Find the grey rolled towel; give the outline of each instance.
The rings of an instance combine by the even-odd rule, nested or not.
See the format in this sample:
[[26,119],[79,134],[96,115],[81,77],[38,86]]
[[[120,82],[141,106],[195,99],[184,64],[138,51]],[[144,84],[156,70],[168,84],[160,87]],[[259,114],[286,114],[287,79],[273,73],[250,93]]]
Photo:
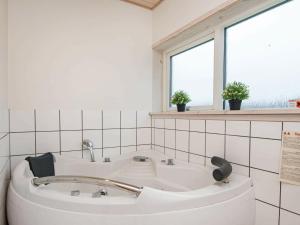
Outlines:
[[25,158],[29,163],[30,168],[32,172],[35,177],[40,177],[55,176],[54,161],[54,157],[52,153],[46,153],[42,155],[35,157],[29,157]]

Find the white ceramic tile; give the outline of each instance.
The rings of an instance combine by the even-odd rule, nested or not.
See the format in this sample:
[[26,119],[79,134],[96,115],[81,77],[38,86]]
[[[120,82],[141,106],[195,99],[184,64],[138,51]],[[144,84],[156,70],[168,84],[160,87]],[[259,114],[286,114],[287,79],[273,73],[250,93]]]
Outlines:
[[214,133],[223,134],[225,133],[225,121],[219,120],[207,120],[206,123],[206,132],[210,133]]
[[233,162],[239,164],[248,166],[249,164],[249,138],[247,137],[230,136],[226,136],[226,159],[231,162]]
[[201,132],[205,132],[205,120],[190,120],[190,130],[193,131]]
[[145,145],[151,144],[151,128],[138,128],[137,131],[137,144],[139,145],[143,145],[147,144]]
[[164,119],[154,119],[154,127],[157,128],[164,128],[165,124],[164,126]]
[[55,152],[59,152],[60,151],[59,142],[59,132],[37,132],[36,135],[36,141],[37,149],[37,153]]
[[113,130],[103,130],[103,144],[104,148],[107,147],[116,147],[120,146],[120,131],[119,129],[115,129]]
[[64,130],[78,130],[82,129],[81,112],[81,110],[62,110],[60,111],[61,119],[61,129]]
[[94,148],[102,148],[102,131],[100,130],[84,130],[83,133],[83,140],[88,139],[92,141],[94,145]]
[[165,145],[166,147],[175,149],[175,130],[165,130]]
[[[102,160],[102,149],[94,149],[94,154],[96,162],[101,162]],[[83,158],[89,161],[91,160],[91,155],[89,150],[83,150]]]
[[256,221],[255,225],[278,225],[279,210],[275,207],[269,205],[258,201],[256,201]]
[[102,111],[100,110],[83,110],[83,129],[101,129],[102,127]]
[[249,174],[249,168],[247,167],[234,164],[232,164],[232,173],[238,174],[240,175],[247,176],[248,178]]
[[187,131],[178,131],[177,129],[176,134],[176,149],[183,151],[184,151],[188,152],[189,148],[188,150],[189,140],[189,132]]
[[[8,157],[9,155],[9,135],[6,136],[0,139],[0,157]],[[1,167],[0,170],[1,172]]]
[[103,155],[104,159],[106,157],[118,157],[120,154],[120,147],[115,147],[117,148],[107,148],[103,149]]
[[121,120],[121,124],[122,128],[134,128],[138,125],[136,124],[137,122],[137,112],[135,111],[124,110],[124,112],[122,109]]
[[271,138],[275,139],[279,139],[281,138],[282,128],[282,123],[280,122],[266,122],[256,121],[252,121],[251,126],[251,136],[254,137]]
[[300,186],[283,183],[282,182],[281,203],[281,207],[283,208],[291,211],[300,214],[300,206],[299,202],[300,192]]
[[190,132],[190,152],[193,153],[205,156],[205,135],[204,133]]
[[29,111],[25,111],[11,110],[10,113],[10,128],[11,132],[31,131],[34,131],[35,127],[34,126],[34,112],[33,110]]
[[125,146],[127,147],[122,147],[121,150],[122,155],[123,154],[127,154],[132,152],[136,152],[137,151],[137,147],[135,146]]
[[71,157],[73,158],[77,158],[81,159],[82,157],[82,151],[67,151],[65,152],[61,152],[61,155],[67,157],[67,158]]
[[165,128],[168,129],[175,129],[175,119],[165,119]]
[[80,131],[62,131],[61,134],[61,150],[64,151],[77,150],[81,150],[82,148],[82,132]]
[[35,135],[32,131],[31,133],[14,133],[10,134],[10,142],[11,154],[14,155],[30,154],[34,154],[35,152]]
[[149,116],[149,112],[145,111],[138,111],[137,114],[137,123],[138,127],[151,127],[151,117]]
[[176,130],[181,130],[188,131],[189,129],[189,120],[181,119],[176,119]]
[[138,152],[139,151],[151,150],[151,145],[138,145],[137,148]]
[[189,162],[193,164],[205,165],[204,164],[205,158],[201,156],[195,155],[190,154],[189,157]]
[[280,225],[299,225],[300,223],[300,216],[296,214],[289,212],[288,212],[284,210],[280,210]]
[[249,136],[250,134],[250,121],[226,121],[226,134],[234,135],[245,136]]
[[9,131],[9,121],[8,110],[6,109],[4,110],[0,110],[0,131],[1,133],[5,133]]
[[55,131],[59,130],[59,111],[57,110],[36,110],[36,127],[37,131]]
[[224,157],[224,135],[212,134],[207,134],[206,139],[206,152],[207,156],[211,157],[215,156]]
[[8,135],[9,132],[0,132],[0,139],[7,135]]
[[300,122],[284,122],[283,125],[283,130],[285,131],[289,131],[300,132]]
[[281,142],[277,140],[271,140],[255,138],[252,138],[251,143],[251,166],[257,168],[266,170],[274,172],[278,172],[279,170],[280,155],[281,147]]
[[121,135],[122,135],[121,141],[121,145],[124,146],[136,145],[136,129],[122,129]]
[[257,199],[261,200],[274,205],[279,206],[280,185],[279,179],[279,175],[259,170],[253,169],[251,169],[251,173],[250,173],[254,183],[255,193]]
[[20,156],[12,156],[11,159],[11,170],[13,173],[14,168],[22,161],[25,160],[26,157],[31,156],[33,157],[35,155],[24,155]]
[[[175,156],[176,156],[176,160],[180,160],[186,162],[188,162],[188,153],[186,152],[176,151]],[[175,163],[176,165],[176,162]]]
[[175,150],[173,149],[166,148],[165,151],[166,158],[173,158],[174,160],[175,156]]
[[154,129],[154,134],[155,136],[154,141],[155,139],[155,145],[164,146],[164,130],[162,129]]
[[164,147],[159,146],[155,145],[157,146],[154,146],[154,150],[160,152],[160,153],[164,153],[165,151]]
[[103,114],[103,127],[104,129],[113,128],[120,128],[120,111],[105,111],[104,109]]

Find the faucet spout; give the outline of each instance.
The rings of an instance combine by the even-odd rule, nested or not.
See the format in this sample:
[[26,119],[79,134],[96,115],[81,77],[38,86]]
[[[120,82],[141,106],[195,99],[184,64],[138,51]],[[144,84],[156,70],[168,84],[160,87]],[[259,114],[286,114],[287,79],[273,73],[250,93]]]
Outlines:
[[94,146],[92,141],[88,139],[84,139],[86,140],[83,140],[83,147],[87,148],[89,150],[91,159],[90,158],[91,162],[95,162],[96,161],[95,158],[93,146]]

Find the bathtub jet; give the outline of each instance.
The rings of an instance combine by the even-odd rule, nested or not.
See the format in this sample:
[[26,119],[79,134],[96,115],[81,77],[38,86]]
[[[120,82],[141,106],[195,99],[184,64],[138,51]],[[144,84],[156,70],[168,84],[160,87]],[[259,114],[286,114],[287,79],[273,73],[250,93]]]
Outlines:
[[75,159],[57,156],[54,164],[55,174],[37,177],[33,172],[29,161],[24,160],[13,171],[8,193],[7,207],[9,224],[14,225],[138,225],[163,225],[167,224],[178,225],[197,225],[201,224],[210,225],[253,225],[255,221],[255,198],[251,178],[233,174],[225,178],[230,182],[216,182],[212,175],[215,169],[220,169],[223,165],[217,164],[218,168],[203,167],[198,165],[177,160],[170,166],[166,162],[169,157],[152,150],[138,152],[140,157],[135,157],[136,153],[128,154],[116,157],[109,162],[92,162],[82,159]]

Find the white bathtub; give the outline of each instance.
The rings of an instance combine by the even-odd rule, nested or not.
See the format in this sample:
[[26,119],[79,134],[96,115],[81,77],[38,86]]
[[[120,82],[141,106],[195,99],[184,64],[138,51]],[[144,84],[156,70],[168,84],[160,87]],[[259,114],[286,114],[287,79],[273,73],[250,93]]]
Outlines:
[[[92,194],[100,188],[94,185],[74,183],[64,183],[35,186],[31,183],[33,178],[28,165],[25,160],[19,164],[13,172],[8,194],[7,208],[9,224],[14,225],[167,225],[254,225],[255,215],[255,196],[250,178],[232,174],[229,179],[229,183],[218,183],[213,180],[211,170],[206,168],[174,160],[176,165],[171,166],[161,162],[166,156],[150,150],[148,151],[138,152],[114,158],[111,163],[96,162],[92,163],[84,160],[60,157],[56,157],[55,169],[56,175],[76,175],[98,177],[103,177],[144,187],[139,195],[112,188],[106,188],[108,195],[97,198],[92,198]],[[138,154],[147,156],[152,159],[147,162],[134,162],[131,157]],[[80,196],[71,196],[70,191],[80,190]]]

